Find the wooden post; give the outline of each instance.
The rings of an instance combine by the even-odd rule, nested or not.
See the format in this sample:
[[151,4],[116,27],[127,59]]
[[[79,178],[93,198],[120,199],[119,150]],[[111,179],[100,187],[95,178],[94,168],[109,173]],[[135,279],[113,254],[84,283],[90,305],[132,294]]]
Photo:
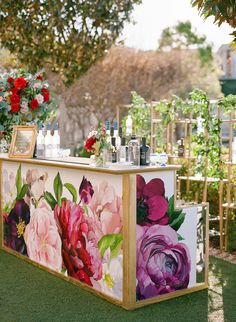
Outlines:
[[123,251],[124,260],[123,267],[123,305],[126,309],[130,310],[135,308],[136,300],[136,174],[131,175],[127,175],[123,175],[123,234],[124,238]]

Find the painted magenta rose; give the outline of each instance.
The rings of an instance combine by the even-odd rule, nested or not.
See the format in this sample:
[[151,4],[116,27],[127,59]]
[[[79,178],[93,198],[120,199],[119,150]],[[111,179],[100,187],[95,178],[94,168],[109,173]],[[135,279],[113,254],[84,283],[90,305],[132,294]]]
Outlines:
[[137,270],[136,274],[137,278],[137,295],[140,300],[182,289],[187,288],[189,282],[190,268],[190,255],[187,246],[183,243],[178,242],[178,237],[177,232],[170,227],[156,224],[150,227],[137,225]]
[[31,207],[31,218],[29,223],[26,227],[24,234],[24,239],[27,247],[27,251],[29,258],[35,261],[40,264],[60,272],[62,267],[61,242],[60,236],[55,222],[53,211],[49,207],[45,201],[41,199],[37,208]]
[[137,223],[141,225],[149,225],[154,224],[167,225],[169,221],[169,218],[167,214],[168,207],[168,203],[165,197],[165,190],[164,183],[161,179],[157,178],[153,179],[146,183],[144,177],[138,174],[136,178],[137,182]]
[[64,264],[67,269],[68,275],[73,277],[91,286],[93,285],[91,279],[91,278],[98,280],[102,278],[102,264],[100,254],[96,244],[92,241],[88,240],[88,225],[83,208],[79,205],[67,200],[63,200],[61,207],[57,204],[54,210],[54,214],[62,241],[62,252]]

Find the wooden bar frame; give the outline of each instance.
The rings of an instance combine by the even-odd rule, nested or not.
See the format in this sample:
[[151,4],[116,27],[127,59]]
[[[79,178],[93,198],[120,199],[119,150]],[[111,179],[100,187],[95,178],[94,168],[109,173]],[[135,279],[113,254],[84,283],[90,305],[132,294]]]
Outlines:
[[[14,251],[3,245],[3,219],[1,215],[0,222],[0,248],[6,252],[15,256],[33,265],[80,287],[111,302],[128,310],[133,310],[140,307],[170,299],[197,291],[205,289],[208,287],[208,267],[209,245],[209,227],[208,223],[209,215],[209,207],[207,203],[202,204],[206,209],[206,217],[205,260],[205,282],[201,283],[198,283],[193,287],[148,299],[139,301],[136,300],[136,173],[122,173],[122,196],[123,218],[123,236],[124,240],[123,247],[123,300],[121,301],[117,300],[94,289],[68,276],[65,276],[50,269]],[[2,214],[2,163],[7,161],[3,159],[0,159],[0,207],[0,214]],[[48,163],[48,167],[58,167],[58,164]],[[30,162],[21,159],[21,164],[29,164]],[[174,181],[175,182],[176,171],[173,171]],[[176,197],[176,183],[174,189],[174,194]],[[13,162],[10,158],[8,161]],[[196,207],[196,204],[191,206]],[[84,169],[77,169],[79,171]],[[33,161],[31,164],[35,164]]]

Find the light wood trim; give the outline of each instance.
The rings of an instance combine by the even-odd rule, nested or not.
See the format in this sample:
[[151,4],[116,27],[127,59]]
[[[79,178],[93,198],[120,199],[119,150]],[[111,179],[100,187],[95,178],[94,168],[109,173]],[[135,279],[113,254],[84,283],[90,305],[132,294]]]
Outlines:
[[199,283],[196,286],[182,290],[179,290],[171,293],[160,295],[159,297],[155,297],[143,300],[136,302],[136,308],[142,307],[148,305],[160,302],[171,299],[198,291],[209,288],[207,287],[209,286],[205,283]]
[[209,261],[209,203],[207,202],[208,203],[203,203],[203,207],[207,208],[206,209],[206,228],[205,233],[206,231],[205,242],[205,284],[208,285],[208,281]]
[[219,214],[220,220],[219,218],[220,232],[220,250],[224,249],[223,248],[223,205],[222,207],[223,201],[223,182],[221,179],[219,187]]
[[127,309],[131,309],[135,308],[136,296],[136,175],[124,175],[123,178],[123,226],[124,231],[123,256],[124,260],[123,269],[123,306]]
[[3,230],[3,217],[2,204],[3,200],[2,202],[2,197],[3,189],[2,191],[3,183],[2,166],[2,162],[0,159],[0,248],[2,248],[3,244],[3,237],[4,239]]
[[115,175],[138,173],[153,172],[174,170],[173,171],[179,170],[181,166],[177,165],[156,166],[138,167],[131,167],[127,169],[123,169],[119,168],[118,169],[112,168],[106,168],[86,166],[78,164],[70,163],[66,163],[46,160],[30,159],[10,159],[7,157],[1,157],[1,154],[0,157],[0,161],[11,162],[30,164],[34,165],[38,165],[49,166],[59,168],[72,169],[86,171],[102,173],[105,173]]
[[[37,125],[14,125],[13,127],[13,131],[12,138],[8,154],[9,158],[32,158],[34,153],[35,146],[37,135]],[[24,131],[31,132],[32,136],[30,146],[30,148],[28,153],[19,153],[15,154],[14,151],[16,145],[17,133],[21,131]]]

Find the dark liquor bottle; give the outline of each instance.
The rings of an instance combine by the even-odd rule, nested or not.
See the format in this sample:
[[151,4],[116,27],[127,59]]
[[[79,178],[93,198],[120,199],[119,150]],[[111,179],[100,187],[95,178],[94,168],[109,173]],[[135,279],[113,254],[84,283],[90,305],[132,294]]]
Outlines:
[[148,166],[150,163],[150,148],[146,143],[146,138],[142,138],[142,145],[140,147],[140,165],[143,166]]
[[178,147],[178,155],[179,157],[183,157],[184,155],[185,148],[184,145],[184,141],[182,137],[180,145]]
[[114,137],[111,138],[112,148],[112,155],[111,159],[112,163],[116,163],[117,161],[117,155],[116,142],[116,138]]
[[112,127],[114,126],[110,127],[110,137],[114,137],[114,127]]

